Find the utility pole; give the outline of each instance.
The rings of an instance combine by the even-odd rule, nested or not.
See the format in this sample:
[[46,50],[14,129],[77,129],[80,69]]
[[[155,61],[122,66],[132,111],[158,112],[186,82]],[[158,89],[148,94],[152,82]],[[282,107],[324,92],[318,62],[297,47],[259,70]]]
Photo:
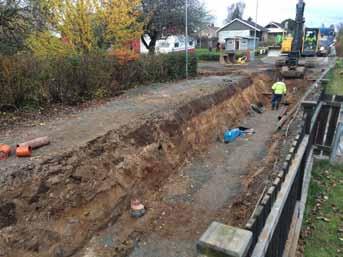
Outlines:
[[257,40],[257,28],[258,12],[259,0],[256,0],[256,9],[255,24],[254,40],[254,50],[251,56],[251,59],[254,60],[255,60],[255,56],[257,45],[256,38]]
[[188,20],[188,0],[185,0],[185,60],[186,66],[185,70],[186,74],[186,79],[188,79],[188,64],[189,60],[188,51]]

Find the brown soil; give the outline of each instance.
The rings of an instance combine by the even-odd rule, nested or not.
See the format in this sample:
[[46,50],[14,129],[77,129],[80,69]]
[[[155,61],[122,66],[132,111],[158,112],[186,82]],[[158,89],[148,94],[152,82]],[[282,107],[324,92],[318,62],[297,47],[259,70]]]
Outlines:
[[[284,137],[280,134],[276,134],[270,139],[270,135],[274,133],[277,112],[268,111],[262,116],[257,116],[246,119],[242,117],[233,120],[229,126],[241,124],[257,128],[258,134],[247,141],[241,140],[229,145],[224,145],[213,138],[205,154],[193,159],[177,172],[169,175],[160,186],[140,196],[144,200],[148,210],[148,214],[137,221],[131,218],[128,213],[124,213],[115,224],[95,236],[91,240],[77,256],[123,256],[140,257],[144,256],[159,257],[189,257],[196,256],[195,246],[196,241],[213,220],[237,226],[244,226],[250,215],[263,189],[275,176],[274,167],[280,155],[281,147]],[[296,86],[299,91],[289,94],[289,101],[296,101],[305,90],[310,83],[299,81],[288,81],[291,92]],[[268,103],[269,98],[264,98],[264,102]],[[249,157],[255,153],[259,155]],[[263,99],[260,95],[257,99]],[[130,254],[131,249],[135,250]],[[239,157],[244,154],[244,158]],[[233,160],[238,160],[233,164]]]
[[[147,98],[145,93],[141,94],[139,90],[121,98],[125,104],[115,101],[95,110],[91,110],[59,121],[53,121],[42,128],[35,127],[24,137],[20,128],[7,132],[1,141],[13,144],[14,134],[19,141],[28,135],[50,134],[58,139],[53,145],[38,152],[39,156],[26,160],[8,159],[0,169],[0,256],[12,257],[77,256],[126,256],[141,239],[151,240],[163,238],[174,238],[176,246],[179,240],[193,241],[204,231],[210,220],[217,220],[236,225],[244,224],[250,214],[259,192],[272,172],[271,168],[275,161],[275,152],[279,151],[279,135],[269,142],[261,164],[250,163],[241,180],[244,187],[233,194],[213,211],[205,206],[193,206],[182,201],[177,201],[171,204],[163,199],[170,195],[187,195],[183,178],[178,175],[195,157],[205,152],[225,129],[237,125],[250,111],[250,103],[262,102],[266,103],[270,100],[262,94],[269,89],[272,82],[270,74],[255,74],[251,77],[243,76],[202,80],[185,89],[183,84],[173,90],[161,87],[156,95],[153,86]],[[135,197],[141,198],[149,211],[142,219],[134,220],[128,214],[129,201]],[[292,87],[300,88],[298,82],[290,86],[290,102],[295,103],[301,93],[293,91]],[[257,168],[265,167],[265,172],[255,172]],[[303,90],[308,83],[299,81]],[[190,245],[186,245],[178,250],[188,249]],[[122,115],[116,119],[116,110]],[[134,111],[138,105],[139,112]],[[179,230],[175,230],[176,223]]]
[[[0,193],[1,199],[0,210],[6,209],[9,202],[13,205],[14,218],[1,223],[0,249],[3,256],[72,256],[98,231],[116,222],[123,212],[127,209],[129,200],[134,196],[141,196],[148,192],[157,191],[167,178],[193,156],[195,152],[200,152],[207,148],[213,137],[223,132],[224,128],[245,115],[251,102],[259,99],[258,93],[266,89],[269,85],[267,76],[260,75],[254,77],[255,83],[247,77],[241,77],[237,80],[233,77],[222,86],[209,84],[199,92],[200,86],[187,88],[193,96],[201,93],[192,100],[183,102],[171,110],[165,109],[146,119],[135,119],[133,123],[122,126],[90,141],[83,146],[81,143],[91,135],[92,127],[70,126],[71,120],[54,121],[46,125],[47,130],[53,130],[52,137],[61,134],[61,141],[39,151],[39,157],[26,160],[8,159],[1,168],[2,172]],[[133,93],[139,102],[159,108],[164,107],[158,102],[166,98],[158,98],[153,95],[149,99],[141,97],[140,93]],[[94,116],[94,121],[86,113],[80,113],[84,123],[88,117],[95,129],[100,128],[94,122],[113,115],[113,108],[110,114],[103,112],[103,117]],[[15,130],[6,134],[3,143],[17,135]],[[80,132],[85,133],[80,143],[80,148],[75,148]],[[42,127],[35,128],[29,133],[46,133]],[[49,158],[42,158],[42,152],[51,153]],[[71,152],[61,150],[67,149],[68,143],[74,148]],[[207,80],[211,83],[223,82],[223,77],[218,80]],[[59,132],[63,127],[57,124],[63,124],[67,130]],[[162,95],[170,88],[162,88]],[[102,125],[101,129],[105,131],[106,126]],[[184,95],[176,100],[185,99]],[[130,113],[126,117],[134,117]],[[89,131],[82,132],[88,127]],[[69,136],[71,140],[65,141]]]

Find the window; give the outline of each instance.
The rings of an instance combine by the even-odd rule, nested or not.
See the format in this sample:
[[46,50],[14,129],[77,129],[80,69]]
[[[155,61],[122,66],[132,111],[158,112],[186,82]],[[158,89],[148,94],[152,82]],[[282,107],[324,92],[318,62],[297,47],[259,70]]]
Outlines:
[[169,48],[169,43],[165,42],[161,42],[160,45],[161,48]]
[[178,48],[180,45],[179,41],[178,43],[177,41],[174,45],[175,48]]
[[193,41],[190,41],[189,44],[191,46],[193,46]]

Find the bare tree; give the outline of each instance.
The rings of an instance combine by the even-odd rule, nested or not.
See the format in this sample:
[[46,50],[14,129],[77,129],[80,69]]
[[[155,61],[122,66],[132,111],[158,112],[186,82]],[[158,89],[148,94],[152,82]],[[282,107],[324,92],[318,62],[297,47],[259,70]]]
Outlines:
[[238,2],[230,4],[227,8],[227,17],[225,21],[228,22],[229,22],[237,18],[242,18],[246,7],[246,5],[244,1],[238,1]]
[[[148,48],[150,53],[154,53],[157,40],[164,36],[179,34],[184,32],[185,24],[185,0],[142,0],[142,4],[144,25],[144,35],[142,35],[142,43]],[[188,0],[189,8],[188,6],[189,16],[189,29],[190,33],[197,31],[202,27],[204,23],[208,23],[211,19],[204,7],[199,0]],[[145,35],[149,36],[151,42],[146,42]]]

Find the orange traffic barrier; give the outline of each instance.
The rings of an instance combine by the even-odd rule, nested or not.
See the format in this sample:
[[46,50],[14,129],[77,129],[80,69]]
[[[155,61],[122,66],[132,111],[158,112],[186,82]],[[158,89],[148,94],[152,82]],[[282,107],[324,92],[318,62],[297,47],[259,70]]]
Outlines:
[[17,147],[29,146],[33,149],[35,149],[49,144],[50,142],[48,137],[39,137],[41,138],[37,138],[23,143],[17,145]]
[[0,145],[0,160],[4,160],[8,158],[10,156],[11,152],[11,147],[9,145],[1,144]]
[[20,146],[16,148],[16,156],[19,157],[31,157],[32,154],[32,150],[31,146]]

